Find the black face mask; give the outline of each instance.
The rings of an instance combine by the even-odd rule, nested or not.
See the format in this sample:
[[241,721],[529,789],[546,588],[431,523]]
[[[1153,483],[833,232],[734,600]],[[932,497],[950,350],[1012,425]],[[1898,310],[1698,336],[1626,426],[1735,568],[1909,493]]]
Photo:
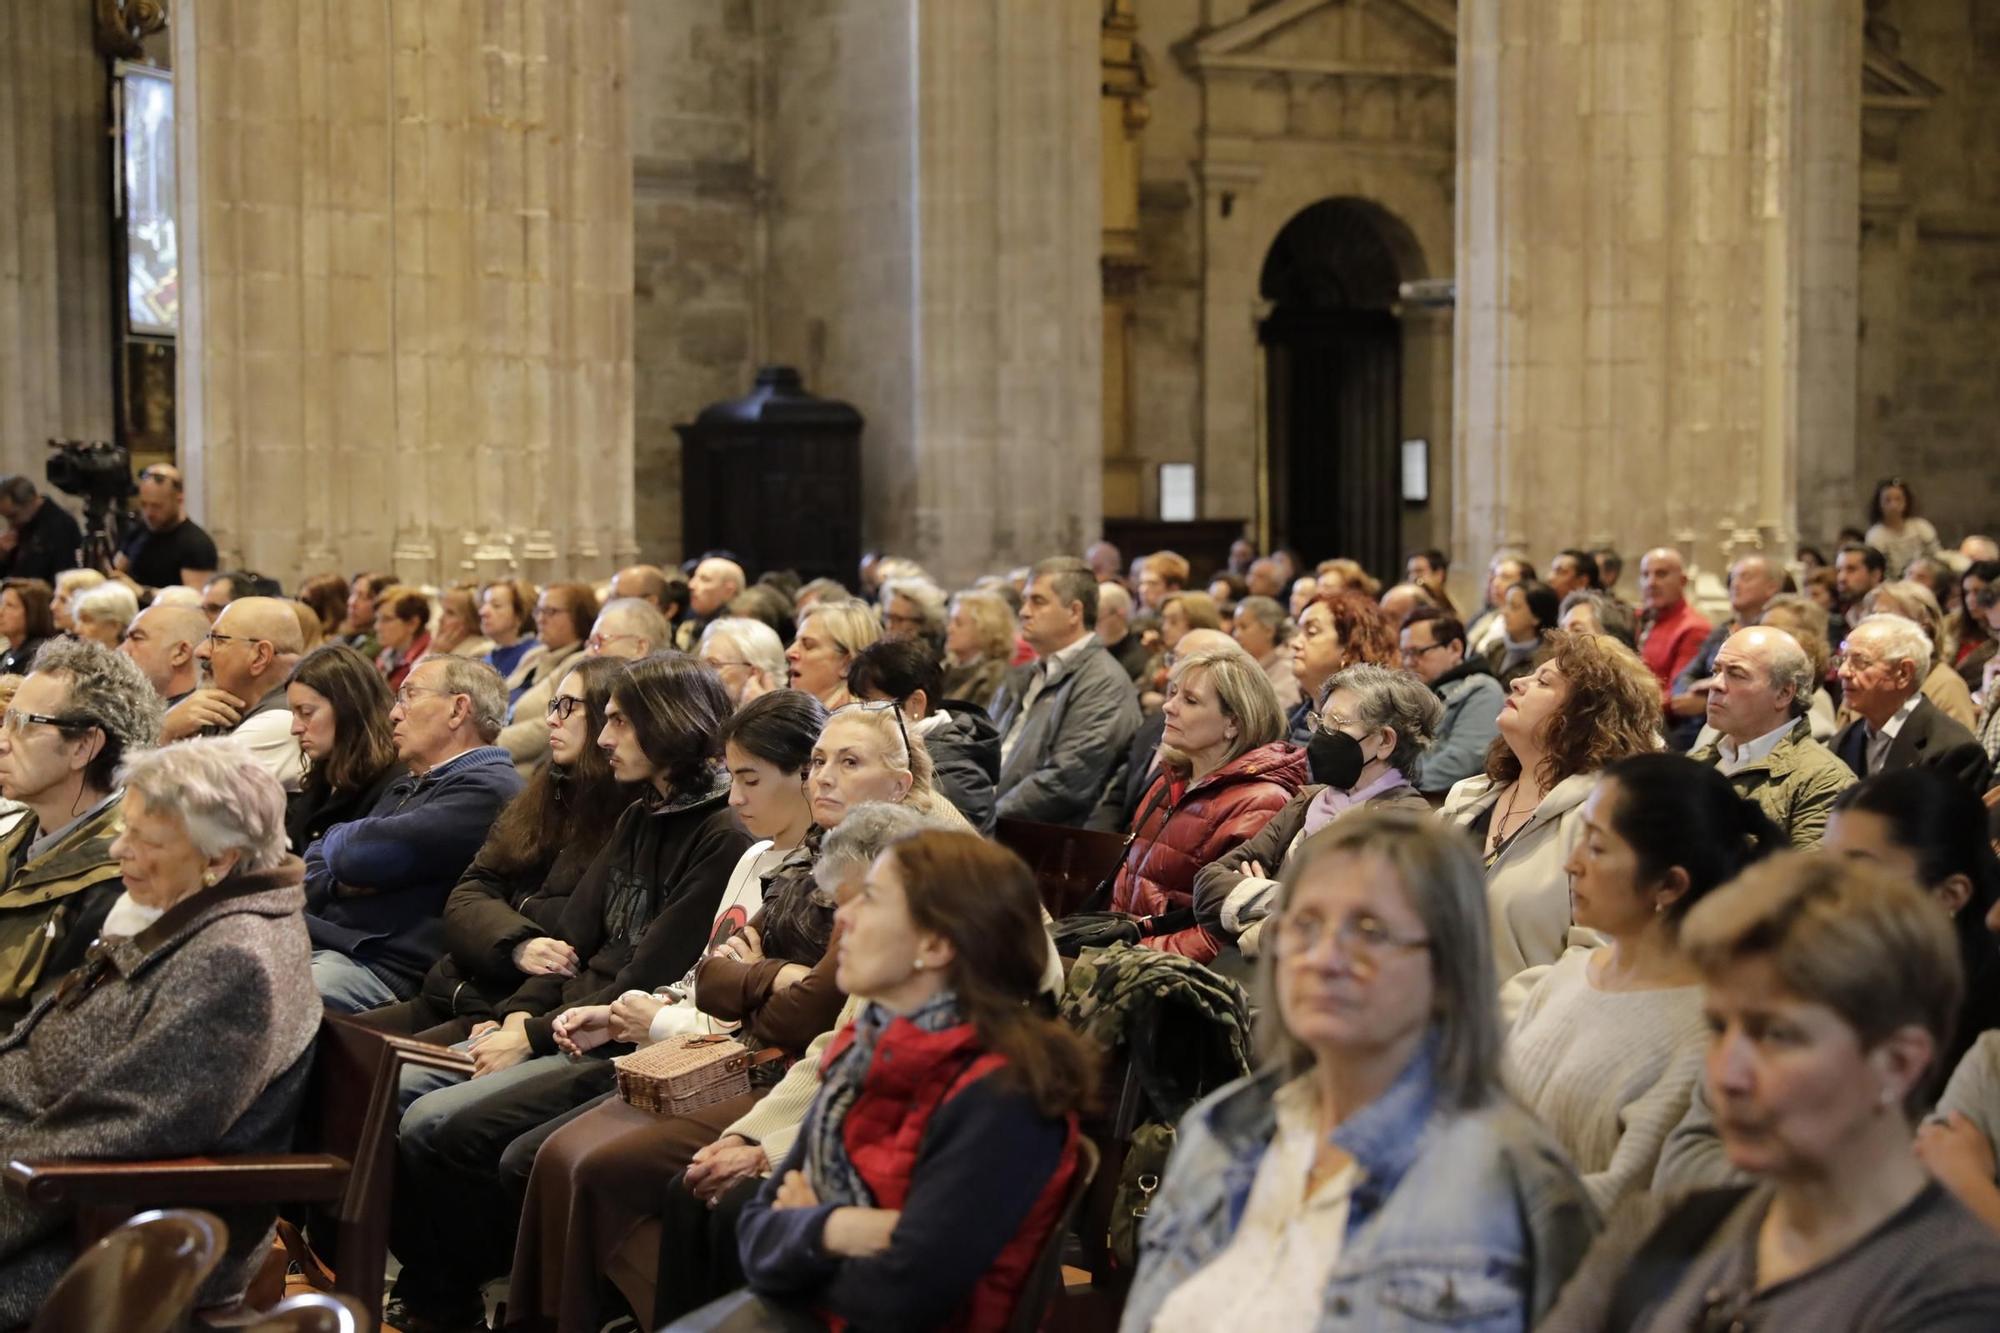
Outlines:
[[1307,746],[1307,760],[1312,781],[1326,785],[1343,792],[1351,790],[1367,763],[1359,741],[1344,732],[1321,729],[1314,732]]

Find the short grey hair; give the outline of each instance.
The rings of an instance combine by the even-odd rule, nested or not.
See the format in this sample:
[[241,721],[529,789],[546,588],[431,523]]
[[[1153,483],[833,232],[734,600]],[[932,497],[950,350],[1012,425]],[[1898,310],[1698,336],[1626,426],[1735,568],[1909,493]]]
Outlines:
[[1029,571],[1030,581],[1048,576],[1052,591],[1058,605],[1065,608],[1072,603],[1080,603],[1082,625],[1088,632],[1094,625],[1097,614],[1097,578],[1085,562],[1076,557],[1047,557],[1033,565]]
[[[1497,981],[1491,946],[1485,875],[1472,840],[1426,811],[1363,808],[1348,813],[1299,846],[1283,863],[1271,930],[1289,909],[1299,884],[1332,854],[1380,858],[1393,870],[1408,904],[1423,923],[1431,965],[1434,1018],[1433,1074],[1441,1104],[1467,1110],[1490,1103],[1498,1094],[1501,1036]],[[1278,997],[1278,948],[1262,949],[1257,972],[1257,1047],[1263,1061],[1293,1076],[1311,1070],[1317,1057],[1286,1027]]]
[[1444,718],[1444,706],[1435,691],[1410,671],[1363,663],[1345,668],[1330,678],[1322,698],[1330,701],[1334,692],[1344,690],[1356,696],[1358,715],[1352,720],[1371,731],[1390,726],[1395,730],[1398,741],[1387,762],[1407,777],[1417,756],[1434,741]]
[[643,638],[649,643],[649,652],[672,647],[671,632],[664,615],[649,601],[636,597],[614,599],[604,604],[599,612],[598,619],[601,623],[608,618],[623,625],[627,631]]
[[1121,585],[1113,582],[1099,582],[1098,587],[1099,616],[1106,614],[1125,617],[1129,620],[1133,609],[1133,604],[1130,593]]
[[704,630],[697,649],[707,649],[711,640],[731,646],[748,663],[764,673],[773,685],[781,685],[789,678],[784,645],[774,629],[764,622],[744,617],[725,616],[711,621]]
[[193,739],[133,756],[118,770],[119,785],[142,798],[149,809],[178,818],[191,842],[207,858],[234,851],[240,854],[243,868],[254,872],[275,867],[286,859],[285,794],[278,780],[232,737]]
[[1637,631],[1636,620],[1630,606],[1599,590],[1593,589],[1577,589],[1566,595],[1559,606],[1557,621],[1559,626],[1574,607],[1581,604],[1590,606],[1602,633],[1636,643]]
[[1250,595],[1238,602],[1235,609],[1237,614],[1247,614],[1273,631],[1275,643],[1283,644],[1291,638],[1295,627],[1285,607],[1274,599],[1263,595]]
[[923,619],[922,634],[931,637],[942,638],[946,628],[948,596],[939,586],[924,578],[898,578],[885,581],[880,586],[878,605],[886,616],[894,598],[900,596],[916,604]]
[[121,583],[107,582],[78,595],[71,604],[72,618],[113,623],[122,631],[137,615],[139,610],[136,598],[131,589]]
[[1907,661],[1915,665],[1917,682],[1921,682],[1932,663],[1934,648],[1931,638],[1917,622],[1906,617],[1886,612],[1876,612],[1865,616],[1855,628],[1855,632],[1872,627],[1871,637],[1880,644],[1882,659],[1889,661]]
[[1817,685],[1817,676],[1814,659],[1803,645],[1786,629],[1773,625],[1761,625],[1737,632],[1750,633],[1753,629],[1768,636],[1769,653],[1768,674],[1771,687],[1775,690],[1789,688],[1793,691],[1789,711],[1794,718],[1805,716],[1810,711]]
[[829,896],[858,868],[864,868],[892,844],[922,831],[952,831],[954,826],[927,815],[907,805],[884,802],[869,802],[855,805],[835,828],[826,832],[812,875],[821,892]]
[[58,638],[47,641],[35,654],[29,673],[63,677],[67,686],[66,711],[87,717],[106,733],[108,744],[86,770],[86,781],[101,789],[109,789],[120,761],[158,743],[165,710],[164,702],[133,660],[93,640]]
[[472,704],[472,719],[475,730],[484,743],[491,744],[505,727],[509,708],[508,690],[504,680],[495,669],[483,661],[450,655],[427,659],[441,664],[439,688],[447,694],[466,695]]

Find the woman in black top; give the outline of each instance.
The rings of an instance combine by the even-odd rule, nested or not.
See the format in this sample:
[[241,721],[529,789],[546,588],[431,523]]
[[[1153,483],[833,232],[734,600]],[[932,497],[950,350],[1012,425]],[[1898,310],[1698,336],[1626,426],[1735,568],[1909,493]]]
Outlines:
[[293,852],[300,855],[331,826],[366,816],[389,785],[407,771],[397,758],[389,714],[395,702],[375,665],[345,644],[317,647],[300,660],[287,680],[286,693],[293,731],[308,762],[299,791],[287,797],[286,828]]
[[550,755],[496,820],[488,838],[447,901],[443,913],[446,950],[425,976],[418,997],[356,1016],[366,1026],[420,1036],[427,1041],[450,1044],[467,1039],[475,1024],[496,1019],[495,1005],[534,976],[573,970],[579,961],[570,941],[563,937],[558,924],[571,893],[600,852],[638,788],[618,782],[595,739],[603,728],[612,686],[628,664],[617,658],[578,659],[564,671],[549,704]]
[[0,633],[10,645],[0,659],[0,674],[25,675],[30,670],[34,655],[41,645],[57,633],[52,614],[53,589],[42,580],[29,578],[7,578],[0,586]]

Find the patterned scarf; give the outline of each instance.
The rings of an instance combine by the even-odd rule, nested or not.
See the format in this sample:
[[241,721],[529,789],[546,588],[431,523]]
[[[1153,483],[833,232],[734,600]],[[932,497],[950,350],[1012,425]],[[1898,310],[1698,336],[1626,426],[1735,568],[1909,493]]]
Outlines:
[[[822,1086],[803,1131],[807,1140],[806,1175],[821,1205],[873,1207],[875,1197],[849,1156],[842,1133],[846,1116],[862,1092],[881,1037],[898,1016],[877,1004],[869,1002],[855,1021],[855,1040],[823,1074]],[[939,1032],[964,1023],[954,991],[945,990],[903,1018],[925,1032]]]

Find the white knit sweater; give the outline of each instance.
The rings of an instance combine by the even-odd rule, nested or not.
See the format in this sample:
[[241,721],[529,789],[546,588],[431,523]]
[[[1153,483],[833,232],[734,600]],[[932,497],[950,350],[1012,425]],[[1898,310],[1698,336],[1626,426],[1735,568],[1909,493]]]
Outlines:
[[1600,1211],[1649,1186],[1664,1138],[1686,1113],[1703,1061],[1707,1038],[1699,986],[1627,992],[1601,991],[1590,982],[1587,966],[1594,949],[1571,948],[1548,970],[1524,1003],[1504,1046],[1504,1078],[1509,1091],[1542,1121],[1568,1153]]

